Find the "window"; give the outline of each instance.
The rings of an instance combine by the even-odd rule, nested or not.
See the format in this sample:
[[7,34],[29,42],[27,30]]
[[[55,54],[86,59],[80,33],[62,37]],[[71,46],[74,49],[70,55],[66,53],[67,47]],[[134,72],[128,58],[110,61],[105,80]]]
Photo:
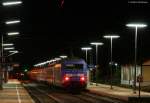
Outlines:
[[83,64],[66,64],[64,68],[65,69],[73,69],[78,70],[83,69]]

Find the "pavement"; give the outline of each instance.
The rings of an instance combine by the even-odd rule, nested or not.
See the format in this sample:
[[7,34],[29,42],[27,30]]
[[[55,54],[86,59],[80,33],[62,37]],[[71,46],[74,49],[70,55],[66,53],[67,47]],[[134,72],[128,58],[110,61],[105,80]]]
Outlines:
[[16,79],[9,79],[8,82],[3,84],[3,90],[0,90],[0,103],[34,103],[34,102],[27,91],[25,89],[21,84],[21,82]]
[[[137,89],[136,93],[133,93],[133,89],[131,89],[115,86],[111,86],[114,88],[112,89],[111,90],[110,85],[100,84],[95,85],[97,84],[95,83],[92,83],[88,84],[87,88],[90,92],[103,96],[107,96],[113,98],[120,99],[118,100],[128,101],[129,97],[139,97],[139,92]],[[150,98],[150,92],[148,92],[140,91],[140,97],[143,98],[141,97],[146,97]]]

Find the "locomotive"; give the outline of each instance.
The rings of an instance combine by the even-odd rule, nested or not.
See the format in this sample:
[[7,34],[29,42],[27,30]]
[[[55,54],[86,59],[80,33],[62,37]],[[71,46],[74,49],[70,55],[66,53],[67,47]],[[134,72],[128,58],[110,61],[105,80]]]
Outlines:
[[85,89],[87,85],[87,66],[86,62],[82,59],[64,59],[58,60],[54,59],[56,60],[52,60],[41,63],[34,66],[28,73],[30,79],[33,80],[45,82],[49,84],[50,85],[57,86],[65,88],[70,88]]

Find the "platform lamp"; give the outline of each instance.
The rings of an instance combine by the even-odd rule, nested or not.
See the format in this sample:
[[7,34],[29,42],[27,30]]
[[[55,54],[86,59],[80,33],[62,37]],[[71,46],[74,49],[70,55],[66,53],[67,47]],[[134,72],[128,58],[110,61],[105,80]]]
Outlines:
[[92,49],[91,47],[83,47],[80,49],[86,51],[86,61],[88,64],[87,55],[88,51]]
[[134,78],[133,89],[133,93],[136,93],[136,69],[137,61],[136,63],[137,55],[137,34],[138,28],[142,28],[147,27],[147,25],[142,23],[129,23],[125,25],[128,27],[135,28],[135,49],[134,58],[135,56],[134,61]]
[[111,67],[111,74],[110,81],[111,89],[113,89],[112,86],[112,43],[113,39],[116,39],[120,37],[119,35],[111,34],[109,35],[102,36],[107,39],[109,39],[111,40],[111,61],[110,59]]

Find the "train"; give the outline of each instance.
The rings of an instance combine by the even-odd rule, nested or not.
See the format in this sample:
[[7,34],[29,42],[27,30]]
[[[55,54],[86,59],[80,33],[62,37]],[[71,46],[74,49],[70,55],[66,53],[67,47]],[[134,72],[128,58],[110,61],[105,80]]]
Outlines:
[[29,78],[32,80],[43,82],[45,82],[49,85],[51,86],[55,86],[64,88],[73,89],[71,88],[78,89],[85,89],[87,86],[87,63],[82,59],[63,59],[59,60],[52,60],[42,63],[35,65],[28,73]]

